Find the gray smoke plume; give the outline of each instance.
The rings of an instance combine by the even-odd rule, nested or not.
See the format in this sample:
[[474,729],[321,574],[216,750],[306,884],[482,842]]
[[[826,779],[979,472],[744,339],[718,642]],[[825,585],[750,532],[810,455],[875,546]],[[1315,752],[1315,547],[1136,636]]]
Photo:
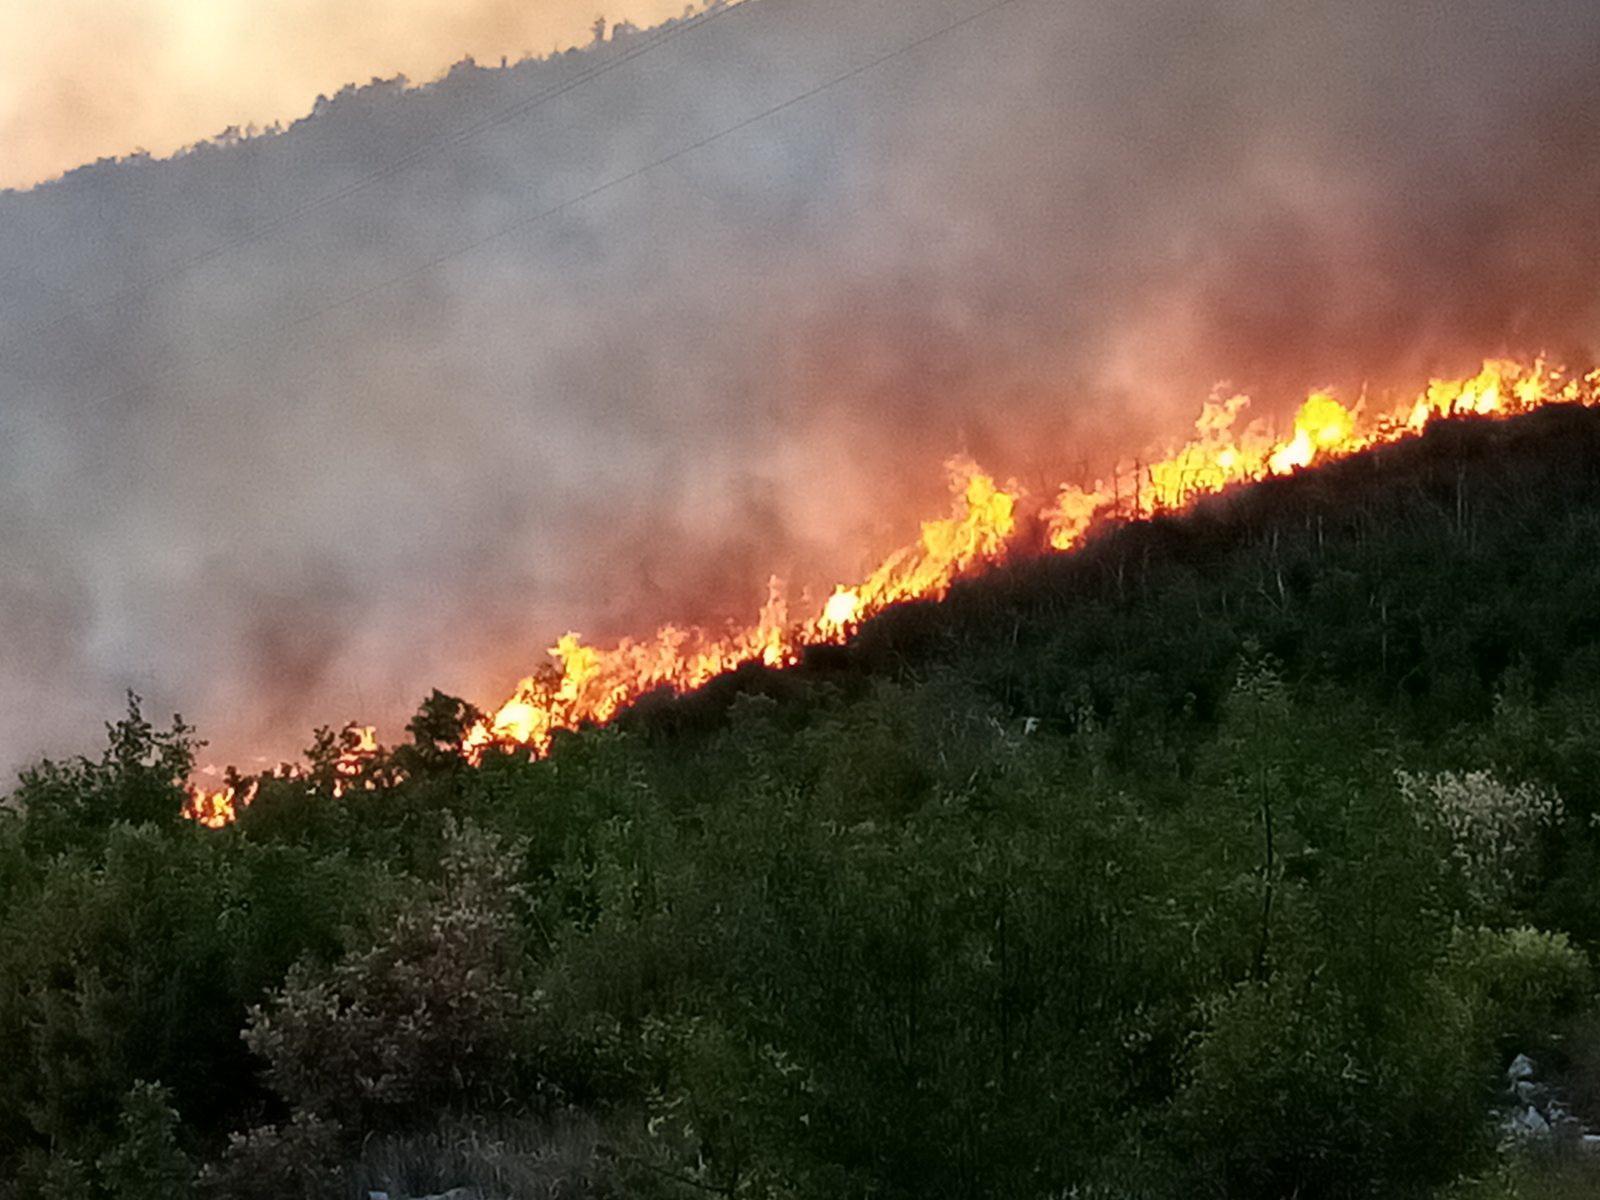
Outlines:
[[[583,52],[493,70],[464,65],[426,89],[385,82],[345,90],[281,134],[90,168],[0,202],[0,763],[87,745],[127,685],[197,721],[226,757],[292,753],[312,723],[399,718],[433,685],[491,704],[569,627],[595,638],[755,612],[773,570],[817,588],[853,574],[944,506],[941,460],[960,450],[1021,481],[1058,480],[1180,434],[1211,386],[1225,378],[1277,412],[1310,386],[1407,386],[1509,349],[1589,361],[1595,345],[1600,162],[1600,8],[1590,0],[1322,5],[1271,0],[1020,0],[638,178],[342,307],[321,310],[731,125],[984,7],[986,0],[757,0],[523,115],[425,156],[329,205],[313,203],[438,140],[642,44],[639,30]],[[305,206],[283,229],[139,292],[124,289]]]

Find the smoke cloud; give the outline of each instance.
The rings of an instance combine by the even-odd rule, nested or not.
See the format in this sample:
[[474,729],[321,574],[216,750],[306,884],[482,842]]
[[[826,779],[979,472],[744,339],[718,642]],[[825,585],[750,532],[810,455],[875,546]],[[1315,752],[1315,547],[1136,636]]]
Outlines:
[[[164,155],[231,126],[268,125],[304,114],[314,97],[352,81],[403,74],[424,82],[467,54],[489,63],[589,42],[597,8],[593,0],[218,0],[15,0],[0,7],[0,185],[25,188],[88,161],[141,148]],[[680,14],[685,0],[612,0],[598,7],[616,19],[648,25]]]
[[423,90],[384,84],[343,91],[285,132],[160,160],[97,165],[0,203],[0,765],[86,744],[127,685],[199,722],[225,757],[292,753],[312,723],[401,718],[432,685],[492,704],[569,627],[595,639],[754,612],[772,570],[817,588],[854,573],[944,504],[940,462],[960,450],[1021,481],[1057,480],[1180,434],[1211,386],[1225,379],[1279,410],[1310,386],[1403,388],[1502,351],[1544,350],[1583,364],[1595,351],[1600,143],[1600,9],[1587,0],[1319,5],[1246,0],[1015,3],[650,173],[344,306],[296,321],[747,117],[983,7],[983,0],[758,0],[488,132],[428,156],[233,252],[131,296],[121,290],[356,181],[401,156],[635,47],[642,34],[503,71],[463,67]]

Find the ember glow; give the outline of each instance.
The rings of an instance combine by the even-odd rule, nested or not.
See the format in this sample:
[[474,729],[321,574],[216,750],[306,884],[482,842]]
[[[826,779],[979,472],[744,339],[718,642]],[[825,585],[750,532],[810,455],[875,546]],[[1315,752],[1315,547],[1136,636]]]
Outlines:
[[[953,501],[949,516],[924,522],[918,540],[894,552],[859,582],[837,585],[816,613],[791,618],[782,580],[771,579],[767,603],[749,626],[720,629],[665,625],[650,636],[600,648],[569,632],[549,651],[553,661],[522,680],[508,699],[470,732],[464,752],[475,761],[491,746],[546,752],[556,732],[606,722],[639,697],[652,692],[685,693],[748,661],[775,667],[793,665],[807,645],[843,643],[868,619],[900,601],[942,598],[957,580],[1038,546],[1020,541],[1019,512],[1038,512],[1048,548],[1069,552],[1101,523],[1183,511],[1198,499],[1240,484],[1290,472],[1419,435],[1431,422],[1456,416],[1505,417],[1555,403],[1600,404],[1600,370],[1576,377],[1545,361],[1494,359],[1469,378],[1432,381],[1422,393],[1397,404],[1378,404],[1363,396],[1347,402],[1326,389],[1308,395],[1287,433],[1249,415],[1249,397],[1217,395],[1206,403],[1187,442],[1092,485],[1064,484],[1054,496],[1030,496],[1014,482],[1001,483],[967,458],[948,463]],[[335,793],[360,776],[378,748],[372,728],[349,726],[344,734]],[[250,796],[230,787],[219,790],[193,789],[189,815],[213,827],[228,823]]]

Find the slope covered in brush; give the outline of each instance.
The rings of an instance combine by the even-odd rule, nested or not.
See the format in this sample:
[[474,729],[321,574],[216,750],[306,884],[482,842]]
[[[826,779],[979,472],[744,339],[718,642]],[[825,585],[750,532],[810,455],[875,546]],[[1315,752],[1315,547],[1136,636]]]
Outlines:
[[[1504,672],[1514,669],[1547,689],[1592,671],[1600,629],[1600,579],[1590,572],[1600,470],[1600,417],[1580,408],[1559,408],[1507,422],[1461,420],[1441,424],[1419,442],[1390,446],[1301,474],[1234,488],[1184,514],[1105,526],[1075,553],[1023,559],[957,585],[942,602],[901,605],[866,625],[848,647],[812,647],[799,673],[740,671],[685,705],[643,705],[645,726],[700,722],[702,710],[720,711],[727,698],[752,688],[783,694],[809,676],[840,680],[956,672],[1013,718],[1065,733],[1081,718],[1086,701],[1101,718],[1138,712],[1164,723],[1182,715],[1211,720],[1231,684],[1230,666],[1247,640],[1278,659],[1296,679],[1370,696],[1392,720],[1429,735],[1487,715]],[[1138,744],[1138,730],[1119,718],[1118,726]]]
[[[782,0],[707,6],[703,17],[500,68],[463,64],[430,85],[354,81],[280,133],[214,141],[173,159],[97,163],[24,193],[0,192],[0,660],[0,774],[42,754],[70,753],[130,680],[202,722],[220,762],[291,753],[306,726],[352,718],[396,729],[428,686],[495,703],[569,629],[599,647],[661,626],[755,616],[774,572],[823,597],[944,504],[939,463],[964,448],[1001,481],[1065,467],[1092,477],[1187,433],[1197,402],[1224,378],[1281,425],[1311,387],[1375,396],[1475,370],[1487,351],[1593,357],[1600,162],[1600,9],[1590,0],[1542,0],[1510,21],[1500,0],[1429,6],[1350,0],[1326,29],[1294,7],[1249,0],[1131,0],[1104,7],[1023,0]],[[134,74],[138,56],[113,36],[99,40]],[[39,119],[31,103],[0,121]]]
[[1563,1180],[1503,1171],[1504,1070],[1519,1052],[1534,1060],[1536,1112],[1600,1123],[1600,1022],[1590,961],[1600,949],[1600,558],[1600,413],[1556,407],[1508,421],[1442,421],[1419,440],[1217,496],[1190,514],[1105,529],[1074,553],[1020,563],[958,586],[942,602],[899,606],[785,671],[748,666],[685,698],[644,697],[608,728],[558,734],[546,760],[499,752],[471,767],[455,751],[477,714],[438,694],[417,713],[410,741],[343,772],[334,739],[320,738],[304,777],[269,781],[233,827],[209,831],[181,818],[188,734],[124,720],[102,761],[42,765],[27,776],[0,828],[0,1109],[0,1161],[17,1194],[181,1195],[194,1175],[217,1196],[407,1194],[477,1183],[490,1195],[1312,1197],[1553,1195]]

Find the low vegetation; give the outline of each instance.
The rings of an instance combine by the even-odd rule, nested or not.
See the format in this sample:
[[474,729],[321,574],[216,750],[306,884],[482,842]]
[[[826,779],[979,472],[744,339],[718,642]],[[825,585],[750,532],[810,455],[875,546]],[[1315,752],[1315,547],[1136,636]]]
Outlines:
[[[435,696],[403,745],[369,762],[369,778],[269,779],[235,826],[209,831],[180,816],[194,733],[152,725],[133,703],[98,760],[42,764],[25,774],[0,819],[0,1172],[19,1197],[399,1197],[470,1185],[493,1197],[939,1197],[1528,1200],[1595,1193],[1578,1134],[1600,1120],[1600,554],[1600,417],[1555,410],[1505,423],[1445,422],[1416,444],[1240,491],[1183,516],[1106,530],[1077,554],[1020,563],[874,621],[850,647],[820,650],[791,672],[744,669],[688,699],[649,698],[611,727],[562,737],[544,762],[507,752],[470,768],[446,748],[471,709]],[[1571,1118],[1549,1134],[1511,1137],[1507,1068],[1523,1054]]]

